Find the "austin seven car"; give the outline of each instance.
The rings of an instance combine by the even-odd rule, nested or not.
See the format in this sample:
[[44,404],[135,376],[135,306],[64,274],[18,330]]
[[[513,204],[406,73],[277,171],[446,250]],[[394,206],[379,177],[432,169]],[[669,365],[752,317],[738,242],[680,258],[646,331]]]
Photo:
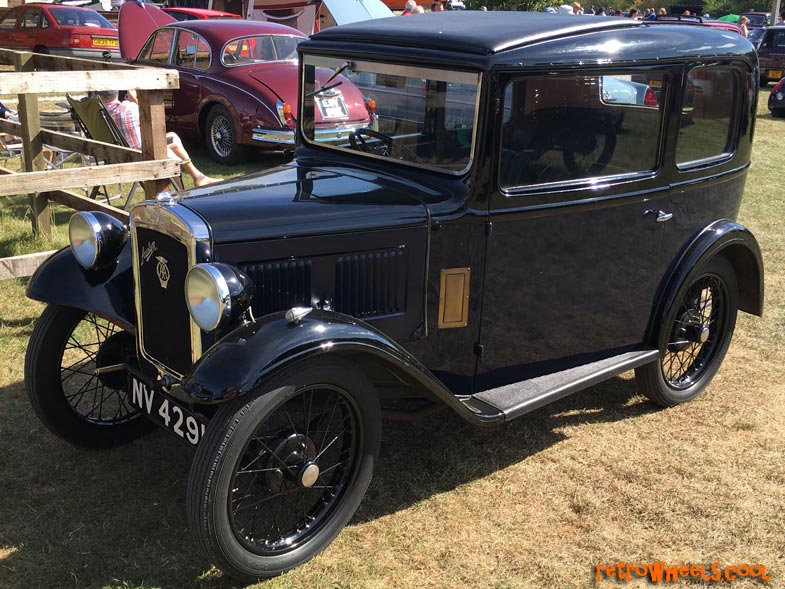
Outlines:
[[[760,316],[763,309],[763,263],[757,240],[737,219],[750,161],[760,73],[755,52],[747,39],[733,32],[632,20],[525,13],[457,11],[361,22],[325,30],[298,44],[299,86],[295,159],[282,166],[188,191],[167,193],[133,207],[128,225],[103,212],[76,212],[69,224],[70,247],[53,255],[30,280],[27,295],[47,304],[31,335],[24,374],[32,408],[49,430],[67,442],[94,449],[126,443],[146,433],[155,422],[195,450],[184,499],[193,535],[208,561],[243,581],[274,576],[306,562],[328,546],[358,510],[376,465],[384,416],[413,418],[447,408],[476,426],[499,426],[554,401],[634,369],[639,392],[660,407],[678,406],[703,392],[718,372],[731,342],[738,311]],[[340,140],[318,132],[332,108],[325,100],[349,83],[361,91],[371,117]]]

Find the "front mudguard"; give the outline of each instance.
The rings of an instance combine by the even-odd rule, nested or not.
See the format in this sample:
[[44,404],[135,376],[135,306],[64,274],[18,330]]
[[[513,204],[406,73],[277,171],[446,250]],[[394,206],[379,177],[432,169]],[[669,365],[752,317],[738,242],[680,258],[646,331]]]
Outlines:
[[27,287],[27,296],[32,299],[51,304],[55,304],[82,309],[113,321],[128,331],[135,331],[135,322],[134,286],[129,243],[126,243],[118,259],[106,267],[95,270],[87,270],[78,264],[69,247],[60,250],[47,259],[34,273]]
[[315,310],[295,324],[288,322],[282,312],[272,314],[234,330],[211,348],[192,368],[181,382],[183,389],[198,403],[217,403],[258,390],[264,380],[287,366],[321,355],[334,354],[354,360],[360,370],[373,366],[380,366],[397,375],[400,381],[413,389],[417,394],[447,405],[473,421],[492,421],[484,416],[473,413],[415,358],[383,333],[355,318],[338,313]]
[[753,234],[744,226],[724,218],[707,226],[682,250],[682,255],[671,265],[671,271],[664,282],[647,331],[646,341],[656,346],[659,326],[663,324],[668,311],[674,303],[682,285],[692,280],[707,262],[715,256],[725,257],[731,264],[737,276],[739,291],[739,310],[759,316],[763,314],[764,288],[764,269],[761,251],[758,243]]

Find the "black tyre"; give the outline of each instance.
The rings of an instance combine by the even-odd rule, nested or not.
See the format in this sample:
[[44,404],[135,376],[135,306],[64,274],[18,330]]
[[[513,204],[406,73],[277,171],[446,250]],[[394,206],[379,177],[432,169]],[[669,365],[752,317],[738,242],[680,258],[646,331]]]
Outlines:
[[50,305],[44,311],[35,326],[28,346],[25,363],[25,380],[28,397],[37,416],[50,431],[69,443],[91,448],[111,447],[134,439],[149,431],[154,426],[128,401],[128,372],[122,368],[112,369],[96,374],[96,369],[116,366],[137,361],[134,336],[108,321],[79,309]]
[[275,576],[307,561],[323,550],[344,527],[358,507],[371,479],[379,447],[381,428],[379,405],[372,387],[349,362],[325,359],[299,365],[268,381],[255,393],[223,405],[212,420],[195,456],[189,479],[187,504],[190,526],[209,559],[226,573],[240,580],[249,581]]
[[41,45],[37,46],[33,49],[33,53],[43,54],[47,55],[50,54],[50,50],[46,47]]
[[736,275],[730,263],[722,258],[714,258],[703,267],[696,277],[682,287],[660,330],[658,341],[660,353],[660,361],[636,369],[636,376],[641,392],[655,403],[667,407],[691,400],[703,391],[719,369],[729,346],[736,323],[738,302],[738,289]]
[[246,162],[248,155],[248,148],[240,144],[236,127],[230,112],[223,105],[215,105],[210,110],[207,116],[204,136],[207,149],[212,159],[217,162],[226,165],[234,165]]
[[773,109],[775,110],[771,110],[771,114],[772,118],[784,118],[785,116],[785,109]]
[[616,131],[609,120],[602,128],[598,125],[591,125],[587,128],[577,128],[566,138],[563,150],[563,160],[566,168],[573,174],[578,176],[600,173],[607,165],[615,152],[616,144]]

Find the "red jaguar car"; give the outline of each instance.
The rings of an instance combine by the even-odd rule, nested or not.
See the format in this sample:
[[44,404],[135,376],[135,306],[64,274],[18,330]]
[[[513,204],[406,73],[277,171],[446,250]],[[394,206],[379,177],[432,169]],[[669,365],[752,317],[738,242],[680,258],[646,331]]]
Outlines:
[[162,8],[162,11],[180,21],[198,20],[221,19],[229,18],[230,19],[242,19],[240,15],[228,12],[216,10],[186,7],[172,7],[170,8]]
[[[294,148],[295,124],[293,116],[298,106],[298,83],[297,46],[306,36],[295,29],[279,24],[234,19],[177,21],[152,5],[126,2],[122,6],[119,17],[120,42],[123,58],[136,54],[135,64],[172,68],[179,71],[180,87],[166,96],[167,127],[181,134],[202,138],[213,160],[223,164],[236,164],[247,160],[251,146],[279,152]],[[313,97],[320,111],[316,121],[316,133],[324,140],[346,141],[355,128],[368,126],[371,116],[361,91],[345,77],[324,68],[316,73],[326,88]],[[154,30],[136,55],[137,41],[146,31]]]
[[94,59],[106,59],[119,56],[118,43],[118,31],[109,21],[94,10],[72,6],[45,4],[26,4],[10,9],[0,21],[0,47],[16,50],[31,51],[56,55]]

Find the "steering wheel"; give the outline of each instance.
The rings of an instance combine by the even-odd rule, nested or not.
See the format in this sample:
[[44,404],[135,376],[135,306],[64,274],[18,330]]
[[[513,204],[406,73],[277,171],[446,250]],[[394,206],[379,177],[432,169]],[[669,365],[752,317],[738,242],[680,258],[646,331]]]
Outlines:
[[[391,155],[394,138],[369,128],[357,128],[349,137],[350,145],[355,150],[387,156]],[[366,136],[380,141],[381,145],[371,147],[366,140]]]
[[236,56],[228,51],[225,51],[223,55],[223,60],[225,64],[233,64],[237,62]]
[[[403,160],[405,159],[421,163],[423,162],[422,158],[410,148],[404,145],[399,142],[395,142],[394,138],[370,128],[357,128],[349,137],[350,144],[353,149],[361,151],[398,159]],[[370,146],[366,140],[367,137],[375,139],[380,142],[380,146]]]

